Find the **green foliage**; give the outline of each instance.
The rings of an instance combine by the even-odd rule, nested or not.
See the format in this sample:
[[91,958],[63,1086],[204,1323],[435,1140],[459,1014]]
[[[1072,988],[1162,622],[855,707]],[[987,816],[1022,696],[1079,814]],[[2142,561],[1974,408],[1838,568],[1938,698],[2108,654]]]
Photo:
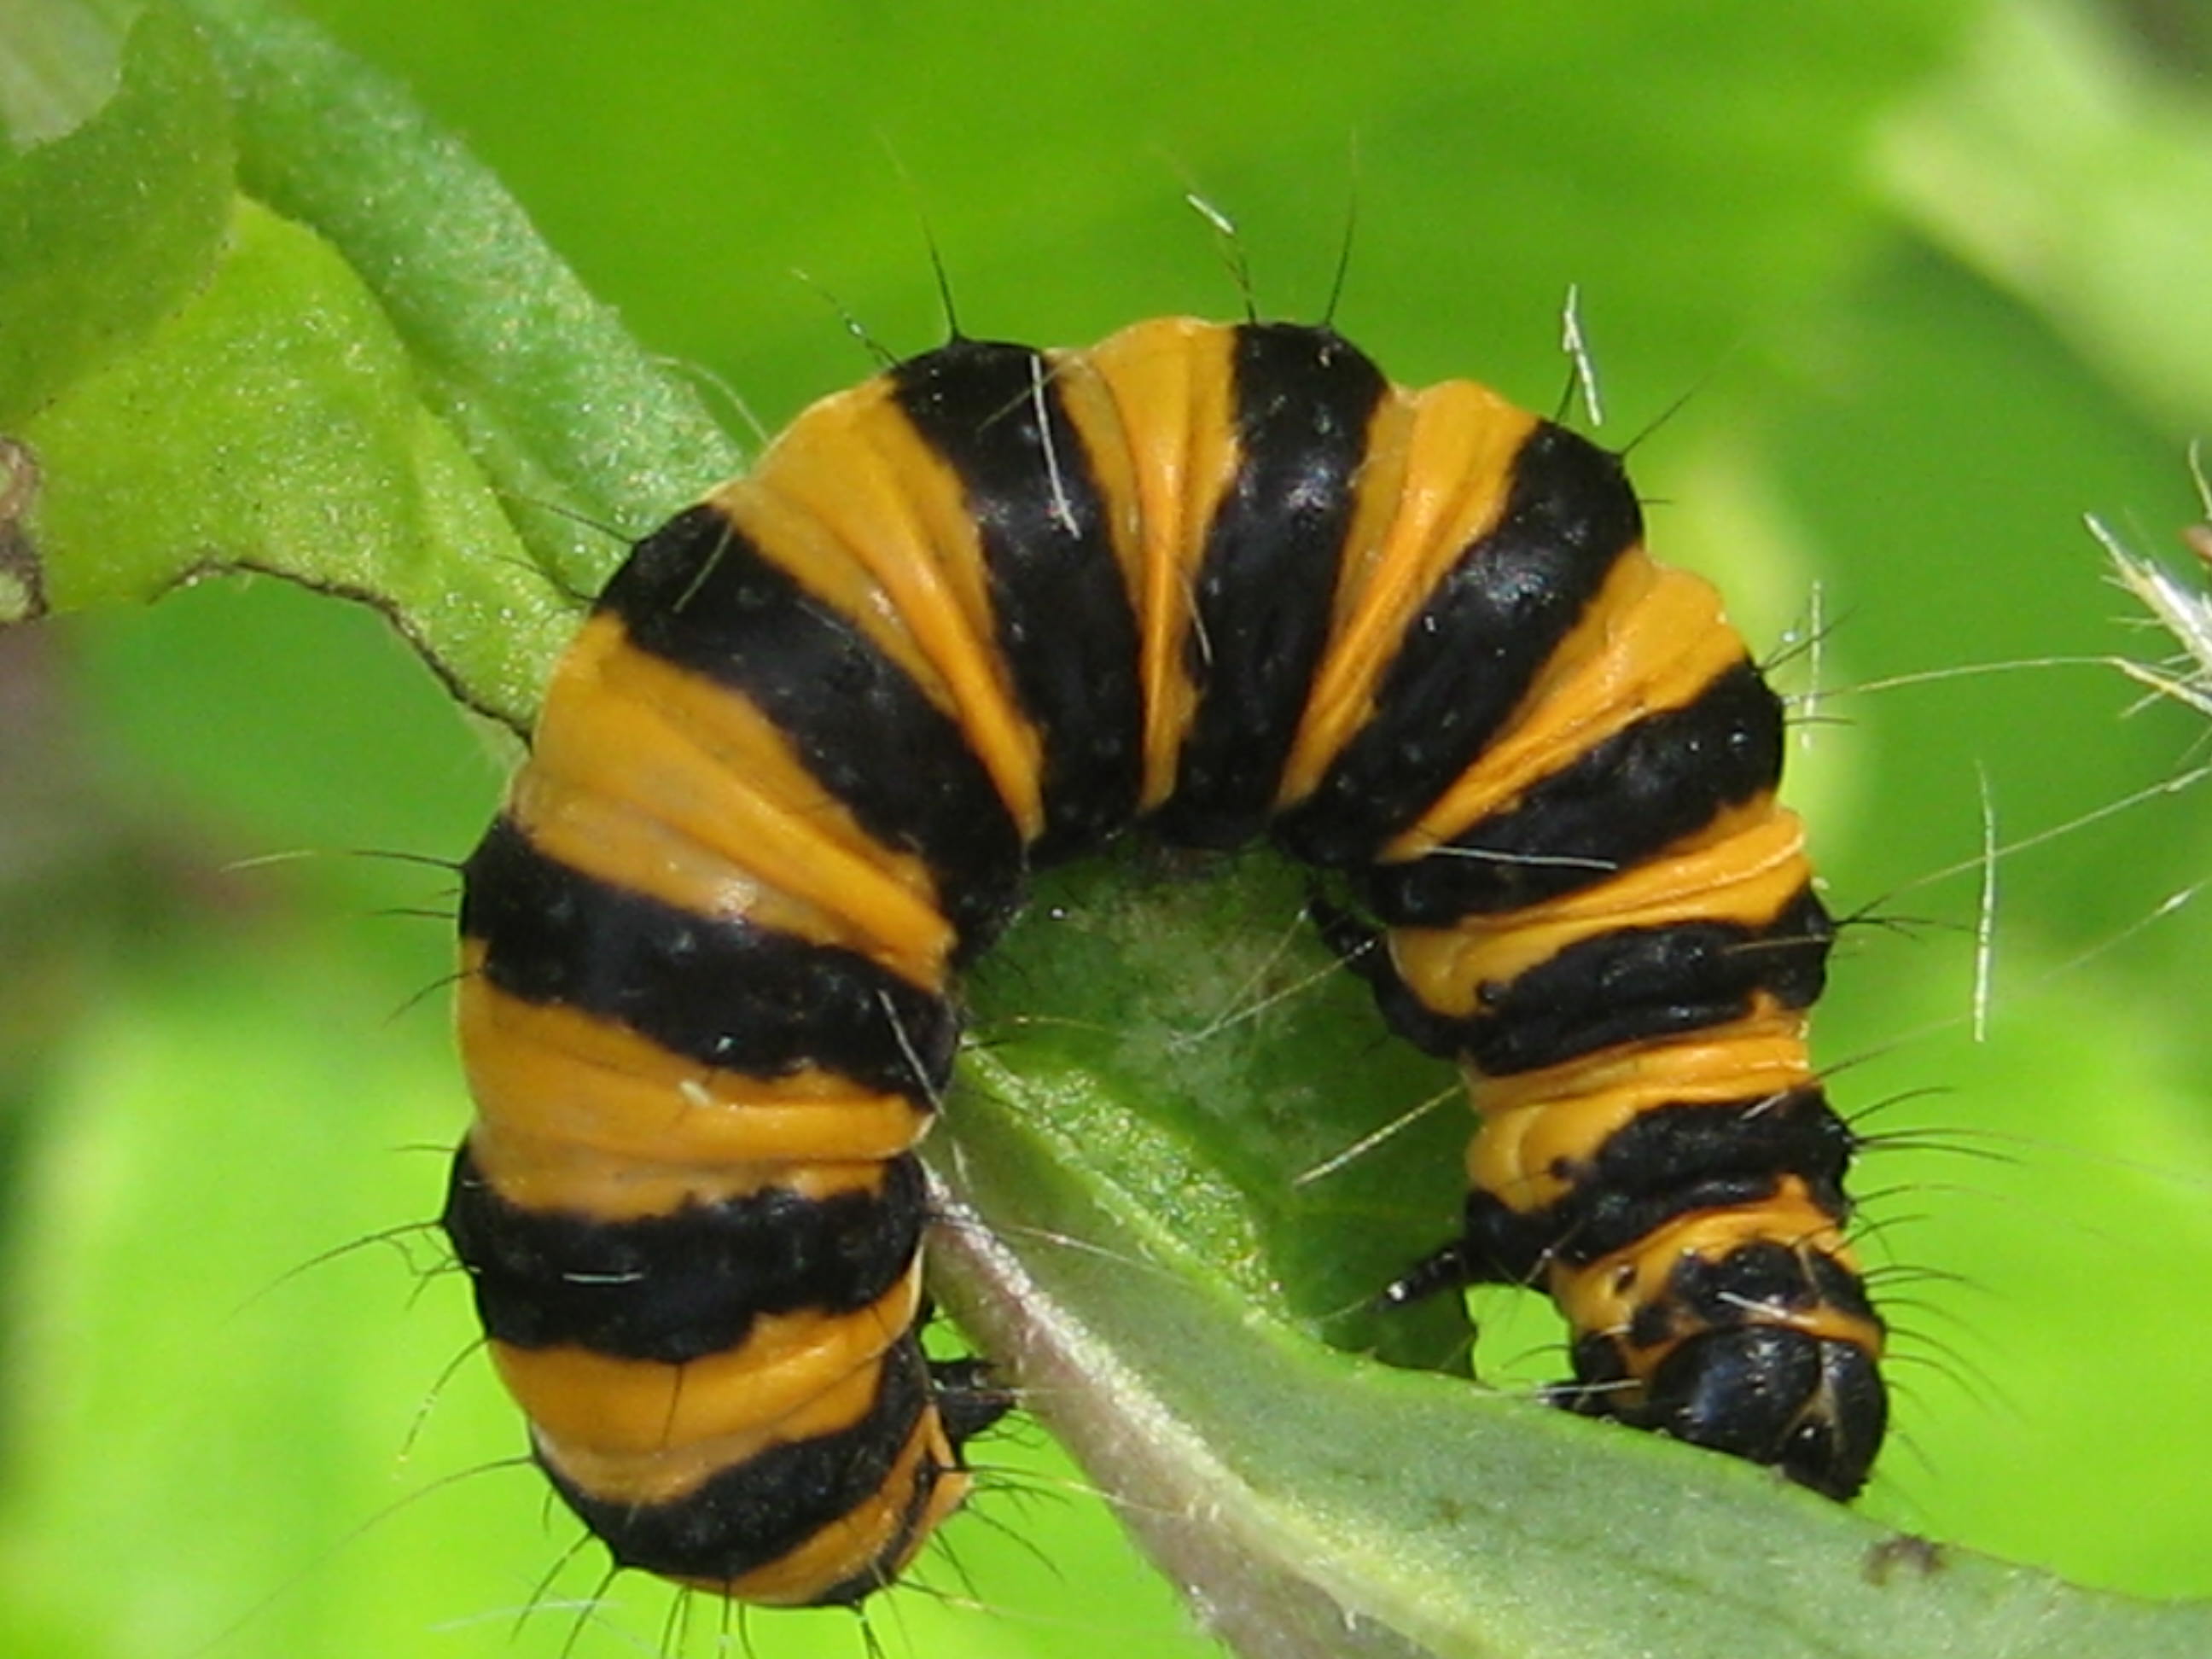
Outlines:
[[[205,40],[177,12],[152,9],[131,35],[118,94],[74,132],[15,162],[22,270],[5,292],[13,379],[3,395],[46,481],[34,519],[47,604],[62,610],[155,596],[214,567],[266,569],[384,609],[471,708],[522,729],[575,609],[562,588],[590,590],[611,563],[611,544],[588,526],[698,489],[733,465],[734,453],[690,398],[586,296],[482,169],[311,33],[252,6],[207,6]],[[70,270],[97,272],[81,295],[65,286]],[[84,224],[42,228],[82,203]],[[220,95],[219,59],[235,102]]]
[[[1753,637],[1776,637],[1817,574],[1844,622],[1822,641],[1824,689],[1968,663],[2118,650],[2082,509],[2157,527],[2191,511],[2180,440],[2212,415],[2193,295],[2208,240],[2204,111],[2092,13],[2017,3],[1514,7],[744,8],[325,0],[308,9],[465,129],[640,337],[740,386],[770,419],[861,371],[794,260],[900,350],[940,331],[901,170],[915,180],[971,331],[1081,341],[1142,314],[1238,305],[1175,196],[1182,170],[1243,222],[1264,306],[1309,315],[1328,289],[1346,198],[1359,203],[1342,324],[1405,380],[1468,373],[1548,406],[1559,293],[1577,282],[1620,436],[1698,392],[1637,454],[1662,553],[1717,569]],[[2120,938],[2206,866],[2202,805],[2185,796],[2003,863],[1990,1041],[1965,1041],[1977,876],[1929,880],[1978,851],[1984,790],[2012,841],[2167,776],[2192,734],[2170,709],[2116,726],[2133,689],[2106,668],[2051,669],[1822,702],[1797,786],[1842,910],[1881,894],[1925,939],[1854,934],[1820,1029],[1846,1106],[1941,1086],[1867,1121],[2002,1158],[1879,1148],[1865,1164],[1875,1255],[1975,1280],[1899,1285],[1902,1445],[1856,1516],[1718,1462],[1322,1345],[1449,1366],[1462,1342],[1455,1310],[1377,1324],[1361,1296],[1449,1229],[1465,1121],[1456,1103],[1318,1179],[1304,1177],[1449,1080],[1380,1044],[1361,998],[1291,927],[1297,884],[1260,860],[1200,885],[1127,860],[1058,884],[975,988],[984,1036],[936,1155],[1014,1252],[956,1229],[948,1291],[977,1334],[1027,1354],[1038,1403],[1226,1628],[1271,1653],[2151,1654],[2206,1648],[2208,1616],[2066,1590],[1981,1548],[2118,1590],[2203,1596],[2212,1431],[2184,1408],[2207,1304],[2212,1063],[2190,993],[2209,942],[2194,911]],[[0,878],[39,832],[90,851],[10,947],[71,935],[109,943],[7,1092],[12,1326],[0,1461],[0,1654],[510,1652],[511,1619],[569,1542],[524,1471],[439,1483],[520,1444],[466,1335],[465,1297],[368,1251],[273,1284],[313,1255],[431,1212],[439,1159],[464,1109],[434,1006],[385,1015],[448,969],[445,929],[366,913],[448,902],[440,878],[331,855],[360,847],[453,856],[489,809],[498,775],[372,617],[270,583],[219,585],[72,629],[88,713],[67,812],[0,758]],[[634,534],[736,462],[682,378],[631,343],[472,160],[314,31],[238,0],[148,8],[96,96],[33,84],[114,10],[47,0],[0,11],[0,113],[50,139],[0,164],[0,428],[37,458],[39,491],[12,536],[58,611],[143,599],[224,567],[372,599],[478,711],[520,724],[574,606]],[[1098,1516],[991,1492],[950,1533],[985,1613],[905,1595],[876,1610],[884,1642],[981,1655],[1200,1652]],[[1501,1294],[1478,1301],[1485,1377],[1538,1381],[1559,1369],[1543,1310]],[[660,1599],[624,1582],[576,1651],[653,1650]],[[854,1650],[845,1620],[755,1618],[760,1653]],[[300,849],[326,857],[210,877],[211,860]],[[561,1651],[569,1613],[528,1620],[520,1650]],[[1059,1577],[1028,1570],[991,1519],[1035,1538]],[[1882,1553],[1896,1527],[1970,1547]],[[58,958],[21,947],[0,968],[29,981]],[[598,1567],[574,1563],[556,1593],[592,1595]]]
[[226,106],[217,78],[185,20],[165,11],[148,19],[126,83],[97,115],[57,141],[9,157],[0,196],[0,385],[6,397],[0,420],[17,422],[130,344],[179,306],[210,272],[219,250],[233,166]]

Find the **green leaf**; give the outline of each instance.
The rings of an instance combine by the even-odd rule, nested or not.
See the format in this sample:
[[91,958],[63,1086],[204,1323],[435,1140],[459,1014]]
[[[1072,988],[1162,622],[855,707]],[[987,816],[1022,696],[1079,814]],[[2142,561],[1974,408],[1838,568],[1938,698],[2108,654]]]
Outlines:
[[[949,1305],[988,1352],[1006,1358],[1154,1555],[1240,1653],[1285,1656],[1432,1654],[1475,1659],[1694,1654],[1720,1659],[1887,1659],[1904,1652],[2005,1659],[2212,1651],[2212,1605],[2159,1606],[2073,1589],[2048,1575],[1899,1533],[1728,1460],[1556,1413],[1525,1399],[1332,1351],[1367,1294],[1449,1233],[1455,1203],[1435,1182],[1470,1125],[1461,1101],[1319,1183],[1301,1177],[1439,1081],[1370,1036],[1367,1064],[1346,1056],[1374,1018],[1311,941],[1287,937],[1300,879],[1264,854],[1206,861],[1168,876],[1142,851],[1051,878],[973,985],[978,1037],[930,1156],[953,1198]],[[1454,1352],[1449,1329],[1380,1331],[1365,1323],[1356,1347]],[[1359,1191],[1333,1216],[1321,1194],[1339,1181]],[[2094,1043],[2064,1062],[2094,1075]],[[1346,1256],[1316,1260],[1316,1239]]]
[[32,530],[46,566],[49,599],[59,610],[155,597],[175,585],[231,569],[262,569],[376,605],[429,658],[470,705],[511,724],[525,724],[574,613],[572,603],[535,569],[482,470],[452,429],[418,398],[413,363],[372,296],[327,243],[301,227],[240,199],[220,269],[196,299],[131,353],[77,383],[20,431],[47,477]]
[[206,278],[219,255],[228,207],[233,165],[228,108],[212,64],[194,30],[175,13],[157,9],[132,31],[118,88],[88,119],[52,142],[0,157],[0,429],[42,407],[74,378],[127,349]]
[[173,7],[151,7],[133,31],[118,97],[82,130],[19,161],[15,219],[41,253],[12,284],[22,307],[1,396],[16,410],[18,526],[8,555],[21,605],[69,609],[146,597],[225,569],[267,570],[382,609],[467,705],[520,732],[577,610],[634,532],[734,465],[734,452],[690,395],[591,301],[487,174],[378,80],[288,17],[252,4],[209,4],[203,13],[234,100],[241,195],[231,195],[229,117],[200,40]]
[[409,351],[425,399],[454,429],[526,521],[532,553],[574,592],[593,592],[630,540],[738,467],[738,452],[665,362],[640,350],[611,308],[588,294],[495,178],[385,80],[331,46],[317,30],[258,0],[192,0],[188,9],[207,29],[236,98],[241,184],[246,192],[324,236],[374,295]]

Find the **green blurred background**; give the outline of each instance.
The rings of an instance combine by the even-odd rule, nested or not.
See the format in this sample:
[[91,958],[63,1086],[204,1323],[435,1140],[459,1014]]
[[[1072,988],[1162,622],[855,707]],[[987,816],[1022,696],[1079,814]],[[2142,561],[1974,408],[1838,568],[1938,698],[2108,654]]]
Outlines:
[[[1340,325],[1405,381],[1472,374],[1540,409],[1557,403],[1561,296],[1577,284],[1615,442],[1632,437],[1660,550],[1720,576],[1747,635],[1778,649],[1822,623],[1779,676],[1811,703],[1794,781],[1838,908],[1898,922],[1847,933],[1818,1034],[1842,1104],[1949,1150],[1876,1149],[1864,1161],[1869,1256],[1930,1271],[1897,1287],[1899,1441],[1866,1505],[1899,1525],[2140,1593],[2212,1595],[2212,1028],[2199,1015],[2212,910],[2159,907],[2212,870],[2203,790],[2160,798],[2002,862],[1987,1041],[1971,1031],[1978,871],[1986,797],[2006,842],[2096,811],[2191,765],[2202,726],[2101,665],[2052,664],[1875,691],[1874,682],[1971,665],[2164,653],[2107,580],[2082,512],[2160,553],[2198,508],[2183,454],[2212,424],[2212,20],[2203,5],[1875,3],[1519,5],[761,3],[331,0],[303,9],[405,82],[496,169],[637,334],[775,425],[870,368],[821,290],[897,352],[942,336],[924,219],[970,332],[1081,343],[1141,315],[1241,306],[1187,187],[1235,214],[1263,310],[1316,314],[1357,204]],[[457,857],[489,812],[504,764],[374,617],[265,581],[210,584],[148,610],[0,638],[0,1656],[547,1655],[659,1651],[668,1598],[635,1579],[578,1629],[601,1569],[511,1458],[521,1439],[426,1234],[464,1103],[444,1027],[445,878],[356,849]],[[871,1613],[891,1653],[1154,1656],[1207,1650],[1033,1426],[991,1455],[1037,1473],[951,1529],[954,1552]],[[861,1650],[848,1617],[754,1615],[741,1633],[764,1658]],[[1540,1305],[1483,1301],[1488,1352],[1523,1356],[1553,1338]],[[550,1607],[515,1625],[549,1571]]]

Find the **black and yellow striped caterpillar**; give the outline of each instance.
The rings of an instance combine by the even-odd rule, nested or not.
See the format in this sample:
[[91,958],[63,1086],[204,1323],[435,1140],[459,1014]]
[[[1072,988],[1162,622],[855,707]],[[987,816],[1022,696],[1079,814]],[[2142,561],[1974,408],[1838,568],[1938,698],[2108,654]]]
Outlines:
[[958,339],[812,406],[741,477],[643,539],[611,580],[555,678],[528,762],[465,872],[459,1029],[478,1116],[457,1159],[445,1218],[507,1383],[531,1418],[538,1461],[618,1562],[765,1603],[851,1602],[891,1579],[969,1487],[961,1445],[1006,1403],[976,1366],[927,1361],[915,1343],[923,1195],[913,1152],[947,1085],[961,1033],[956,978],[1012,915],[1032,864],[1077,855],[1134,824],[1176,844],[1227,848],[1265,836],[1350,892],[1319,919],[1402,1036],[1462,1064],[1478,1113],[1464,1234],[1385,1292],[1396,1301],[1479,1279],[1544,1285],[1573,1328],[1571,1407],[1753,1458],[1839,1498],[1860,1487],[1883,1432],[1882,1332],[1844,1235],[1850,1136],[1826,1104],[1803,1042],[1831,938],[1792,815],[1777,806],[1783,712],[1704,580],[1652,562],[1618,457],[1466,381],[1406,391],[1328,327],[1162,319],[1072,352]]

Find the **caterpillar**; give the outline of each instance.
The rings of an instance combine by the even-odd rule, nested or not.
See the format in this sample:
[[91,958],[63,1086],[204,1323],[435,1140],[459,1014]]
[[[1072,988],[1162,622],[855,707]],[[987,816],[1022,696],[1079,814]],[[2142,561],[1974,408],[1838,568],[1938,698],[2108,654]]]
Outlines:
[[1385,1291],[1396,1302],[1480,1279],[1544,1285],[1575,1334],[1561,1404],[1754,1459],[1838,1498],[1861,1486],[1883,1431],[1882,1331],[1844,1234],[1850,1136],[1825,1102],[1804,1042],[1833,929],[1811,886],[1799,820],[1777,805],[1783,712],[1705,580],[1653,562],[1619,456],[1467,380],[1407,391],[1326,325],[1143,321],[1087,349],[1048,351],[959,337],[807,409],[757,462],[635,545],[556,670],[527,761],[465,870],[458,1030],[477,1113],[455,1160],[444,1218],[503,1379],[529,1418],[537,1462],[618,1563],[763,1603],[848,1603],[891,1581],[970,1486],[962,1447],[1007,1404],[977,1364],[931,1362],[915,1345],[924,1199],[914,1151],[948,1084],[960,1037],[957,979],[1015,912],[1027,872],[1140,825],[1172,844],[1225,849],[1266,836],[1348,893],[1316,915],[1400,1035],[1462,1064],[1477,1114],[1463,1234]]

